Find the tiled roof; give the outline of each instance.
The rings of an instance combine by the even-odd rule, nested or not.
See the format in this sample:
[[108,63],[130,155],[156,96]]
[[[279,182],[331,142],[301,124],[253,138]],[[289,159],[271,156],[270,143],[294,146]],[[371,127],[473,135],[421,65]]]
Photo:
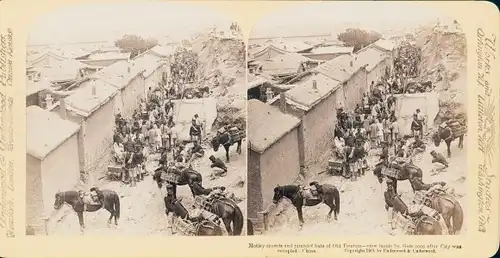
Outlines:
[[27,154],[28,154],[38,159],[42,160],[50,153],[72,136],[79,130],[80,126],[77,124],[67,120],[60,118],[58,114],[43,109],[35,105],[26,108],[27,121],[26,128],[26,137]]
[[299,54],[295,53],[286,53],[275,57],[270,60],[261,62],[262,70],[268,73],[273,74],[279,74],[296,73],[302,63],[312,61],[312,60]]
[[352,53],[353,49],[353,47],[349,47],[333,46],[324,46],[326,47],[322,47],[314,48],[311,52],[311,53],[316,54],[320,54],[339,53]]
[[367,65],[366,69],[367,71],[371,71],[373,69],[386,58],[385,54],[381,52],[371,48],[364,51],[358,53],[356,56],[355,62],[357,66],[360,66]]
[[39,71],[42,77],[46,77],[50,81],[62,81],[73,80],[77,79],[80,69],[91,67],[79,61],[72,59],[65,59],[56,62],[48,66],[41,68],[35,70]]
[[107,67],[92,75],[91,78],[94,78],[102,80],[120,89],[121,89],[128,85],[132,79],[142,73],[145,69],[137,65],[133,62],[129,62],[124,60],[115,63]]
[[[91,114],[101,106],[103,105],[118,93],[118,89],[116,87],[109,84],[101,80],[94,79],[90,79],[85,82],[71,95],[64,99],[68,108],[73,109],[77,111],[85,116],[89,116]],[[95,81],[95,95],[93,95],[92,88]]]
[[[297,104],[301,107],[307,111],[313,107],[323,99],[330,95],[341,83],[341,82],[330,78],[322,74],[317,74],[313,76],[302,82],[301,82],[285,93],[288,102],[290,100],[292,104]],[[316,82],[316,89],[313,89],[313,83],[314,79]]]
[[389,40],[381,39],[373,43],[374,45],[379,47],[387,51],[391,51],[395,49],[396,47],[396,45],[393,41]]
[[297,126],[300,122],[300,120],[294,116],[282,113],[278,108],[269,105],[257,100],[253,99],[248,101],[248,114],[252,114],[248,116],[249,148],[259,153],[262,153],[272,145]]
[[[314,69],[313,70],[338,81],[343,82],[347,80],[352,77],[352,75],[360,68],[355,65],[354,61],[355,61],[353,57],[349,55],[342,55],[322,64]],[[351,67],[351,61],[353,65]]]

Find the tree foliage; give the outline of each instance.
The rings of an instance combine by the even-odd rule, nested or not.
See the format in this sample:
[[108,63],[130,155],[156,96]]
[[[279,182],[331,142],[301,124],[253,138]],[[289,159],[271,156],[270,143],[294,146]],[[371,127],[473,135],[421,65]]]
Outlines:
[[354,47],[353,51],[355,52],[361,49],[378,40],[382,37],[379,33],[372,31],[367,31],[356,28],[350,28],[343,32],[337,35],[337,39],[343,42],[345,46],[350,47]]
[[138,55],[155,46],[159,43],[156,39],[148,38],[146,39],[136,35],[124,35],[122,38],[115,41],[115,46],[119,48],[123,52],[131,53],[131,58],[133,58]]

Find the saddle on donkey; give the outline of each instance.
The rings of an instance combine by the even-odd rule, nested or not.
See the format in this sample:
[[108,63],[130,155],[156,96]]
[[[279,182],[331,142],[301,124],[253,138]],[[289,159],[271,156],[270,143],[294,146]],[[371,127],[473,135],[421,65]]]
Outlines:
[[305,204],[309,204],[311,202],[318,202],[322,200],[321,196],[322,192],[321,186],[315,181],[314,181],[309,184],[309,187],[302,186],[301,193],[303,197],[304,201]]
[[213,203],[216,201],[224,200],[227,199],[231,199],[230,193],[226,191],[225,192],[226,188],[222,186],[223,187],[214,187],[213,189],[208,195],[204,196],[203,195],[199,195],[195,197],[194,206],[197,208],[204,209],[210,211],[211,211]]
[[180,180],[182,176],[182,173],[186,168],[183,163],[179,162],[176,162],[175,164],[162,171],[160,175],[160,179],[170,183],[179,184]]
[[80,195],[80,199],[84,205],[85,206],[89,206],[87,205],[94,206],[104,206],[104,196],[102,192],[96,187],[92,187],[89,192],[81,191],[79,191]]
[[221,127],[217,132],[217,134],[220,136],[227,134],[229,137],[229,141],[231,142],[235,142],[241,140],[243,137],[244,139],[244,133],[241,129],[234,125],[228,125]]

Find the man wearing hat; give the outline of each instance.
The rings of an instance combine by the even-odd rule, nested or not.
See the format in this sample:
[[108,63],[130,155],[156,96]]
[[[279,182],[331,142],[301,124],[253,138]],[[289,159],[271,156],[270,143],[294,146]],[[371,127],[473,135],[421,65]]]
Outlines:
[[196,113],[194,117],[192,120],[192,124],[190,130],[191,141],[195,141],[194,137],[198,137],[197,142],[198,140],[200,144],[201,142],[201,127],[200,123],[198,119],[198,115]]
[[216,168],[214,167],[221,169],[225,172],[229,171],[228,170],[225,164],[219,158],[215,158],[212,154],[209,158],[212,163],[210,166],[212,168]]
[[391,229],[395,229],[395,226],[393,221],[394,217],[393,203],[394,195],[396,194],[394,189],[393,186],[393,180],[389,178],[386,181],[387,188],[384,192],[384,194],[385,208],[388,213],[388,222],[390,226],[391,224]]
[[444,165],[445,168],[447,168],[449,164],[448,163],[442,154],[438,153],[434,150],[433,149],[430,153],[433,158],[432,161],[432,163],[439,163],[443,165]]
[[413,114],[413,120],[411,124],[411,130],[414,136],[419,134],[422,130],[422,126],[418,121],[417,114]]
[[416,121],[419,123],[420,127],[419,134],[420,132],[420,137],[423,138],[423,129],[425,121],[425,119],[423,113],[419,110],[421,109],[416,109],[416,114],[415,112],[416,117]]
[[133,166],[133,156],[135,149],[135,144],[131,138],[130,136],[127,136],[126,142],[124,144],[124,152],[125,150],[124,159],[124,172],[121,177],[122,178],[122,182],[126,182],[131,179],[130,178],[130,170]]

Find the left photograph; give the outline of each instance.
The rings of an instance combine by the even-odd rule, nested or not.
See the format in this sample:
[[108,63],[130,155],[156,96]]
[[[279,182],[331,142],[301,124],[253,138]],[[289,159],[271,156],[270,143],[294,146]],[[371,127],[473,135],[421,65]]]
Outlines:
[[225,15],[214,10],[190,4],[167,3],[123,4],[98,4],[76,5],[55,10],[38,18],[31,28],[27,44],[26,83],[26,235],[96,235],[233,236],[246,234],[246,105],[245,46],[239,25]]

